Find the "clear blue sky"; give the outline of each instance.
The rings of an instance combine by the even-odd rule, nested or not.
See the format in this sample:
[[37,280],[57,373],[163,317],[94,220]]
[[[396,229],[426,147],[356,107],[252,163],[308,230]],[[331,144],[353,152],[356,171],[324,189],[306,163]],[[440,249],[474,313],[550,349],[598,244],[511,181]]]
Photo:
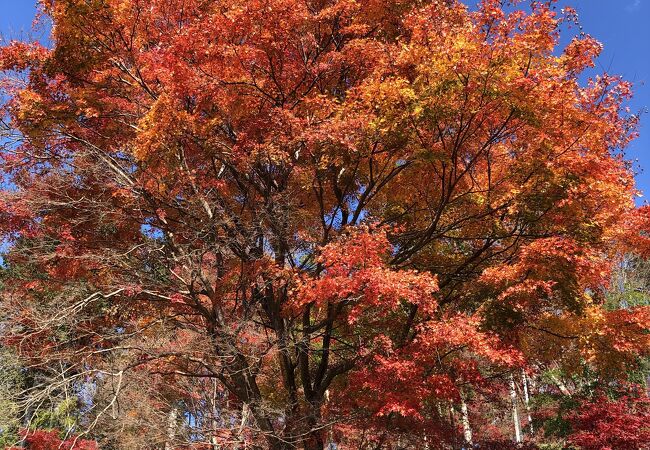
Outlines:
[[[577,9],[584,31],[592,35],[604,44],[604,50],[599,60],[596,70],[621,75],[635,84],[635,97],[629,105],[633,112],[647,111],[650,106],[650,0],[560,0],[559,6],[571,6]],[[0,31],[5,38],[20,37],[23,32],[29,34],[35,11],[34,2],[30,0],[0,0]],[[639,203],[650,200],[650,114],[644,113],[641,119],[640,138],[633,142],[626,152],[628,159],[637,160],[637,184],[647,195]],[[43,31],[36,32],[35,37],[43,38]],[[568,40],[570,36],[566,35],[562,41]]]
[[632,143],[626,151],[627,159],[639,160],[635,167],[638,173],[636,177],[638,187],[646,194],[638,203],[650,202],[650,115],[647,111],[650,107],[650,0],[560,0],[561,5],[573,6],[578,12],[584,31],[599,40],[605,47],[597,63],[596,71],[620,75],[634,83],[635,98],[628,104],[633,113],[646,111],[641,117],[640,137]]

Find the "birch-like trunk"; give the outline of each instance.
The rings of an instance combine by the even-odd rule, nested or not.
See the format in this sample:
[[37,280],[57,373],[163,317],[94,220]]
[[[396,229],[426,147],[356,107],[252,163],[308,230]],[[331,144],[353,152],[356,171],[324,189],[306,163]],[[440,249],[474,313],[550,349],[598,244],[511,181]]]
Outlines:
[[177,421],[178,417],[178,408],[173,406],[170,412],[169,412],[167,424],[167,437],[165,443],[165,447],[164,445],[165,450],[174,450],[174,442],[176,434]]
[[560,378],[556,376],[552,373],[549,373],[551,379],[556,385],[562,394],[566,396],[570,396],[571,392]]
[[461,419],[463,430],[463,434],[465,443],[471,447],[473,446],[473,441],[472,432],[469,419],[469,415],[467,405],[463,396],[461,396]]
[[534,428],[531,415],[530,408],[530,397],[528,379],[526,374],[524,370],[522,370],[522,377],[523,389],[525,405],[530,433],[533,434],[534,432]]
[[217,399],[218,391],[217,380],[213,378],[212,383],[211,413],[212,435],[210,439],[210,442],[212,450],[219,450],[220,446],[217,440],[217,435],[219,427],[219,421],[218,416],[219,412]]
[[512,414],[514,426],[515,434],[515,442],[519,443],[522,442],[522,438],[521,427],[519,419],[519,415],[517,405],[517,396],[514,378],[511,374],[510,379],[510,394],[512,405]]
[[244,444],[245,440],[244,435],[243,433],[246,425],[249,419],[250,410],[247,404],[245,402],[242,406],[241,417],[240,425],[238,431],[238,436],[240,443]]

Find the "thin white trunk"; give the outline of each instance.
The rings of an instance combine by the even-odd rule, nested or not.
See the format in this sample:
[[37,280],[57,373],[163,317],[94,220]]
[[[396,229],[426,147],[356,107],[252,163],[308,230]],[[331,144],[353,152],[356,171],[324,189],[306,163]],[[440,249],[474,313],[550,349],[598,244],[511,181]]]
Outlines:
[[174,450],[174,442],[176,433],[176,429],[178,416],[178,407],[173,407],[170,412],[168,416],[167,429],[167,438],[165,442],[165,450]]
[[522,442],[521,425],[520,425],[518,409],[517,408],[517,396],[515,384],[513,376],[511,374],[510,379],[510,394],[512,405],[512,413],[515,432],[515,442],[519,443]]
[[217,440],[217,435],[219,427],[219,424],[217,416],[218,412],[217,401],[217,394],[218,392],[217,387],[217,383],[216,378],[212,380],[213,385],[213,389],[211,403],[212,420],[212,435],[210,441],[212,450],[219,450],[220,446]]
[[530,397],[528,383],[528,379],[526,374],[524,370],[522,370],[522,377],[524,397],[525,405],[530,433],[533,434],[534,432],[534,427],[532,422],[532,418],[530,410]]
[[553,374],[554,373],[549,373],[550,377],[557,386],[563,395],[570,396],[571,394],[570,390],[567,387],[561,379]]
[[238,432],[239,439],[241,443],[244,443],[244,439],[243,432],[246,425],[248,421],[250,410],[247,403],[242,404],[241,420]]
[[[456,429],[453,405],[450,401],[448,404],[448,408],[449,422],[451,426],[451,429]],[[454,446],[456,443],[456,436],[454,432]]]
[[461,397],[461,420],[463,428],[463,434],[466,445],[467,443],[470,447],[474,445],[473,444],[472,430],[471,429],[467,405],[462,395]]

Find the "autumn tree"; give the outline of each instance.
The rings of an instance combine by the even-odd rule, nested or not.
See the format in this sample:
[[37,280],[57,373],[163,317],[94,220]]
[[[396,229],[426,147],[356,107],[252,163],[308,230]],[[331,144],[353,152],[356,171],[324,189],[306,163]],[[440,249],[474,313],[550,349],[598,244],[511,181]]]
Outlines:
[[[612,269],[624,253],[648,254],[649,210],[634,208],[634,176],[621,151],[635,135],[637,117],[624,111],[631,84],[605,73],[580,84],[579,77],[601,52],[600,43],[582,33],[559,50],[559,30],[570,32],[576,17],[572,9],[557,10],[553,1],[526,4],[484,0],[471,9],[457,1],[366,0],[41,0],[42,20],[52,20],[51,48],[28,42],[9,42],[2,49],[5,131],[2,165],[6,177],[0,211],[9,267],[21,268],[4,286],[2,305],[9,315],[3,336],[32,367],[59,367],[45,390],[90,385],[97,389],[80,425],[95,429],[110,415],[154,434],[164,430],[158,444],[171,449],[182,445],[316,450],[333,441],[346,448],[443,448],[495,437],[483,432],[490,411],[474,408],[485,398],[516,410],[526,377],[549,370],[571,375],[586,365],[611,381],[623,377],[649,348],[650,312],[646,306],[618,309],[603,307]],[[132,379],[145,387],[133,391]]]
[[20,421],[19,406],[16,401],[16,397],[15,393],[21,391],[23,382],[20,371],[20,367],[14,354],[7,349],[0,349],[0,447],[5,447],[15,442],[18,437],[18,431],[21,425]]

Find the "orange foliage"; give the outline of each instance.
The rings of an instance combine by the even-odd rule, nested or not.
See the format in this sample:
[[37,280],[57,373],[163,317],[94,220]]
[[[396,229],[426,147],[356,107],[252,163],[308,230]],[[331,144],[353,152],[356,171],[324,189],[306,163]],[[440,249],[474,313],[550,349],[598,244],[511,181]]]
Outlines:
[[[457,432],[444,411],[466,391],[497,392],[507,386],[509,373],[552,362],[574,372],[576,360],[615,378],[648,351],[648,309],[606,311],[602,304],[612,267],[623,252],[648,254],[649,211],[635,208],[633,172],[620,152],[636,134],[637,118],[624,110],[632,85],[607,73],[580,84],[580,73],[593,64],[602,47],[591,36],[580,36],[558,53],[559,32],[576,17],[570,8],[558,13],[553,2],[532,2],[528,11],[516,1],[507,9],[497,0],[484,0],[473,10],[456,1],[357,0],[59,0],[41,2],[42,12],[53,19],[52,49],[16,42],[0,49],[6,112],[17,135],[17,144],[4,147],[2,163],[11,183],[0,202],[2,235],[11,242],[7,264],[28,269],[7,281],[4,304],[20,328],[12,342],[25,341],[24,352],[42,362],[48,354],[85,370],[98,370],[123,338],[132,354],[125,368],[167,375],[171,402],[183,395],[178,380],[184,376],[217,379],[237,412],[249,407],[253,419],[243,420],[241,434],[252,442],[283,450],[290,443],[310,449],[323,448],[326,428],[341,422],[349,441],[363,441],[368,426],[377,441],[400,432],[422,449],[416,430],[434,440]],[[74,339],[60,340],[62,328]]]

